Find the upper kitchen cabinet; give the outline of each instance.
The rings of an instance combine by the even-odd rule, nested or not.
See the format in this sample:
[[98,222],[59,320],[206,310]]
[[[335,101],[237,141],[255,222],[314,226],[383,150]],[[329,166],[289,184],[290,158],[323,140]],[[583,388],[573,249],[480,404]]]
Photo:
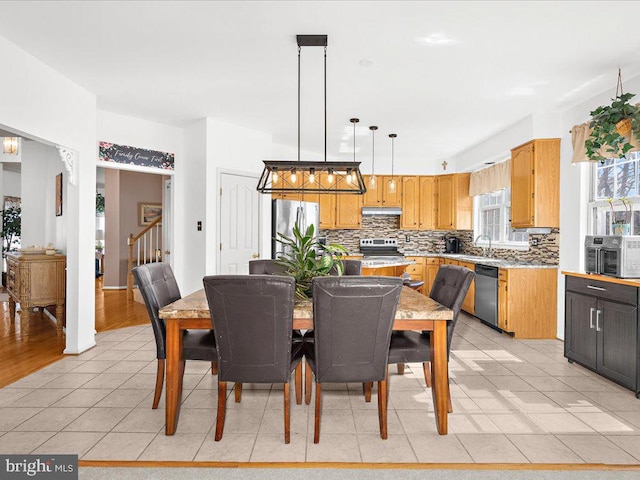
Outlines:
[[[362,217],[363,195],[349,194],[335,194],[335,228],[342,229],[361,229]],[[340,179],[340,181],[347,181],[344,179]]]
[[511,227],[516,228],[539,227],[559,228],[559,181],[560,139],[535,139],[511,150]]
[[431,230],[435,228],[435,177],[431,176],[404,176],[402,179],[402,212],[400,223],[402,229],[425,230]]
[[436,176],[436,196],[437,200],[436,219],[436,224],[435,228],[439,230],[472,230],[472,199],[469,195],[469,189],[470,173],[457,174],[442,175]]
[[[368,207],[384,206],[397,207],[401,207],[402,177],[398,176],[377,176],[377,189],[371,189],[367,186],[367,191],[363,196],[363,206]],[[394,193],[390,191],[389,185],[392,178],[394,178],[396,186]],[[365,185],[369,186],[370,175],[363,175]]]

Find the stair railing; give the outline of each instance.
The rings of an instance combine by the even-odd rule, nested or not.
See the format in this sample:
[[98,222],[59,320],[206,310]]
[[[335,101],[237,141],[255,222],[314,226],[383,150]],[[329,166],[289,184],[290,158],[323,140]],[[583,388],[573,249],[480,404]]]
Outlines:
[[132,271],[134,267],[142,264],[153,263],[162,261],[162,247],[161,240],[162,229],[161,227],[162,215],[144,228],[136,235],[130,234],[127,240],[128,250],[129,248],[128,263],[127,286],[127,299],[133,299],[133,293],[134,281]]

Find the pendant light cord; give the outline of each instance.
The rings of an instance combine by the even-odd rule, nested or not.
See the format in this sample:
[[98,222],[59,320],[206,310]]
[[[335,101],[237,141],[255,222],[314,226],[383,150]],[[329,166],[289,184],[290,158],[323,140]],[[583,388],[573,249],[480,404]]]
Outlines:
[[301,48],[299,45],[298,50],[298,108],[298,158],[297,158],[300,163],[300,153],[301,145],[300,140],[301,136],[300,132],[301,126],[301,110],[300,106],[301,100]]
[[327,162],[327,48],[325,45],[324,50],[324,161]]

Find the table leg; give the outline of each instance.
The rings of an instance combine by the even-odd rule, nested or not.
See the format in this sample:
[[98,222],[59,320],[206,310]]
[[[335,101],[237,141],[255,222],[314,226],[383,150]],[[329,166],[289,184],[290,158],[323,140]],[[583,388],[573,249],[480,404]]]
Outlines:
[[447,348],[447,323],[442,321],[436,321],[434,324],[434,330],[430,338],[431,353],[432,375],[432,390],[437,428],[440,435],[445,435],[448,433],[448,402],[449,386],[448,371]]
[[60,334],[62,333],[63,325],[64,310],[64,306],[62,305],[56,305],[55,313],[56,321],[56,325],[57,333]]
[[181,380],[181,375],[182,367],[181,363],[182,355],[182,343],[183,331],[179,327],[179,319],[172,320],[166,322],[166,378],[165,382],[166,386],[166,424],[165,431],[166,435],[173,435],[176,429],[180,406]]

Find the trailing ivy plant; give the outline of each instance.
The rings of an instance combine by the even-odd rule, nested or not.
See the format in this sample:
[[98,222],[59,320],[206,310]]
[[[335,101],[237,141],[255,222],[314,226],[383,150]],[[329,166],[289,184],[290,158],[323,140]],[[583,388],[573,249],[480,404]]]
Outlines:
[[[586,154],[590,160],[603,162],[607,158],[623,157],[633,148],[630,142],[631,136],[635,136],[640,142],[640,108],[628,102],[636,95],[629,93],[624,93],[616,96],[610,105],[601,106],[590,112],[592,118],[589,125],[592,130],[590,135],[585,142]],[[628,137],[618,132],[618,125],[623,119],[631,122],[631,133]],[[603,157],[603,152],[608,155]]]
[[314,225],[310,225],[303,234],[296,223],[293,230],[293,239],[278,232],[275,240],[284,246],[284,253],[279,255],[275,263],[286,268],[286,274],[295,278],[296,286],[296,297],[304,299],[311,298],[312,282],[313,277],[330,275],[334,268],[338,275],[344,275],[344,266],[340,258],[348,252],[342,245],[336,244],[322,245],[315,236]]

